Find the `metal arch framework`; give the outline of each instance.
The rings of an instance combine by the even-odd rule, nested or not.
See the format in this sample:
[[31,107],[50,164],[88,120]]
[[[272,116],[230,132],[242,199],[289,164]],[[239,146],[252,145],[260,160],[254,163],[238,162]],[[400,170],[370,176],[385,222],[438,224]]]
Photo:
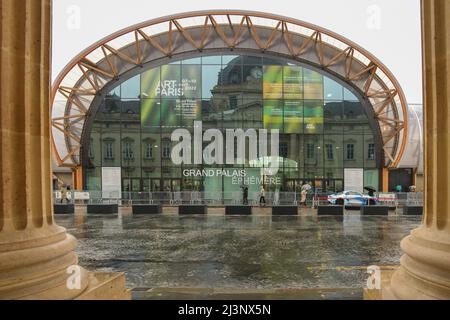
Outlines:
[[380,127],[386,167],[397,167],[405,150],[408,128],[408,109],[404,94],[399,84],[391,72],[375,57],[356,44],[330,31],[317,26],[293,19],[265,13],[242,11],[208,11],[186,13],[152,20],[126,28],[101,40],[85,50],[71,61],[58,77],[53,87],[52,98],[52,143],[58,165],[68,167],[76,167],[80,165],[81,139],[86,118],[89,114],[91,105],[95,98],[102,94],[102,89],[119,80],[120,76],[134,69],[159,60],[175,58],[179,55],[190,53],[205,54],[210,51],[228,51],[238,49],[243,49],[270,55],[277,55],[312,65],[341,79],[355,88],[366,98],[373,108],[373,114]]

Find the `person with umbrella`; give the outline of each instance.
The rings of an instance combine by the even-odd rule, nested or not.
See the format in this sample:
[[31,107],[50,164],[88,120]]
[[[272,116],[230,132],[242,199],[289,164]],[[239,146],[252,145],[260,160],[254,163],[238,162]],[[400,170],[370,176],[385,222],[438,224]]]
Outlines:
[[[369,197],[374,198],[375,198],[375,195],[376,189],[370,186],[363,188],[368,191],[368,193]],[[369,199],[368,201],[369,203],[367,204],[375,204],[375,200],[373,199]]]

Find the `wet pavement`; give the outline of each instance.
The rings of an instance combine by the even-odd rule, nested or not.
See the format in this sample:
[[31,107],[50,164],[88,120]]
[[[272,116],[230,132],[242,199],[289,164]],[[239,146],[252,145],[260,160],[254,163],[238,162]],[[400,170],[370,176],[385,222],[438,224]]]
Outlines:
[[392,215],[385,217],[361,217],[358,212],[351,212],[342,217],[318,217],[312,212],[296,217],[274,217],[262,213],[247,217],[227,216],[220,214],[212,214],[205,216],[179,216],[171,213],[155,216],[133,216],[126,210],[121,214],[113,216],[88,215],[79,211],[73,216],[56,216],[57,223],[67,228],[78,240],[77,254],[81,265],[89,270],[126,272],[127,286],[133,289],[135,299],[200,298],[225,298],[242,294],[247,298],[272,297],[318,299],[360,299],[368,277],[367,267],[373,265],[388,269],[397,266],[402,253],[399,246],[400,240],[421,224],[421,218]]

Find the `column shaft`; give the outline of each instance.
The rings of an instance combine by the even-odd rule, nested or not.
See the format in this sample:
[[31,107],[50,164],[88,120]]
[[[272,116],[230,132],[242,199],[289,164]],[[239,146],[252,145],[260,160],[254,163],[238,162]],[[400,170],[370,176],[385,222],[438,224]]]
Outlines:
[[425,177],[425,215],[423,225],[402,241],[401,247],[405,253],[401,260],[401,268],[392,276],[390,291],[397,299],[450,299],[450,188],[449,184],[450,178],[450,18],[450,0],[422,0],[423,56],[424,83]]
[[77,258],[73,251],[76,244],[75,239],[66,233],[65,229],[54,224],[52,210],[51,186],[50,137],[49,103],[50,97],[51,4],[51,0],[1,0],[0,10],[1,14],[0,31],[1,50],[0,55],[0,90],[1,94],[0,103],[0,299],[38,298],[64,299],[76,297],[85,290],[88,282],[84,270],[80,269],[80,285],[73,290],[67,289],[68,267],[77,265]]

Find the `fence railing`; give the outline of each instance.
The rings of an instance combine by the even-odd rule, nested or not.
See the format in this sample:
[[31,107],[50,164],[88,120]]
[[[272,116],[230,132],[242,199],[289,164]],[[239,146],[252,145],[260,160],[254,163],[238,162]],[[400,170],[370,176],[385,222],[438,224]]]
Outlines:
[[[173,205],[171,206],[190,204],[202,204],[212,206],[235,205],[243,204],[244,198],[242,192],[199,192],[195,191],[191,192],[118,192],[96,191],[72,191],[68,192],[66,202],[78,204],[106,204],[117,203],[121,205],[152,204]],[[423,206],[423,193],[379,193],[374,196],[375,204],[388,206],[397,208],[407,206]],[[301,198],[300,193],[292,192],[266,192],[265,197],[265,201],[267,205],[300,205]],[[322,194],[310,192],[307,196],[307,200],[306,205],[310,207],[330,204],[328,194]],[[260,192],[248,192],[248,204],[254,206],[260,204]],[[57,191],[53,193],[55,203],[61,203],[61,193]],[[372,201],[369,205],[373,205]]]

